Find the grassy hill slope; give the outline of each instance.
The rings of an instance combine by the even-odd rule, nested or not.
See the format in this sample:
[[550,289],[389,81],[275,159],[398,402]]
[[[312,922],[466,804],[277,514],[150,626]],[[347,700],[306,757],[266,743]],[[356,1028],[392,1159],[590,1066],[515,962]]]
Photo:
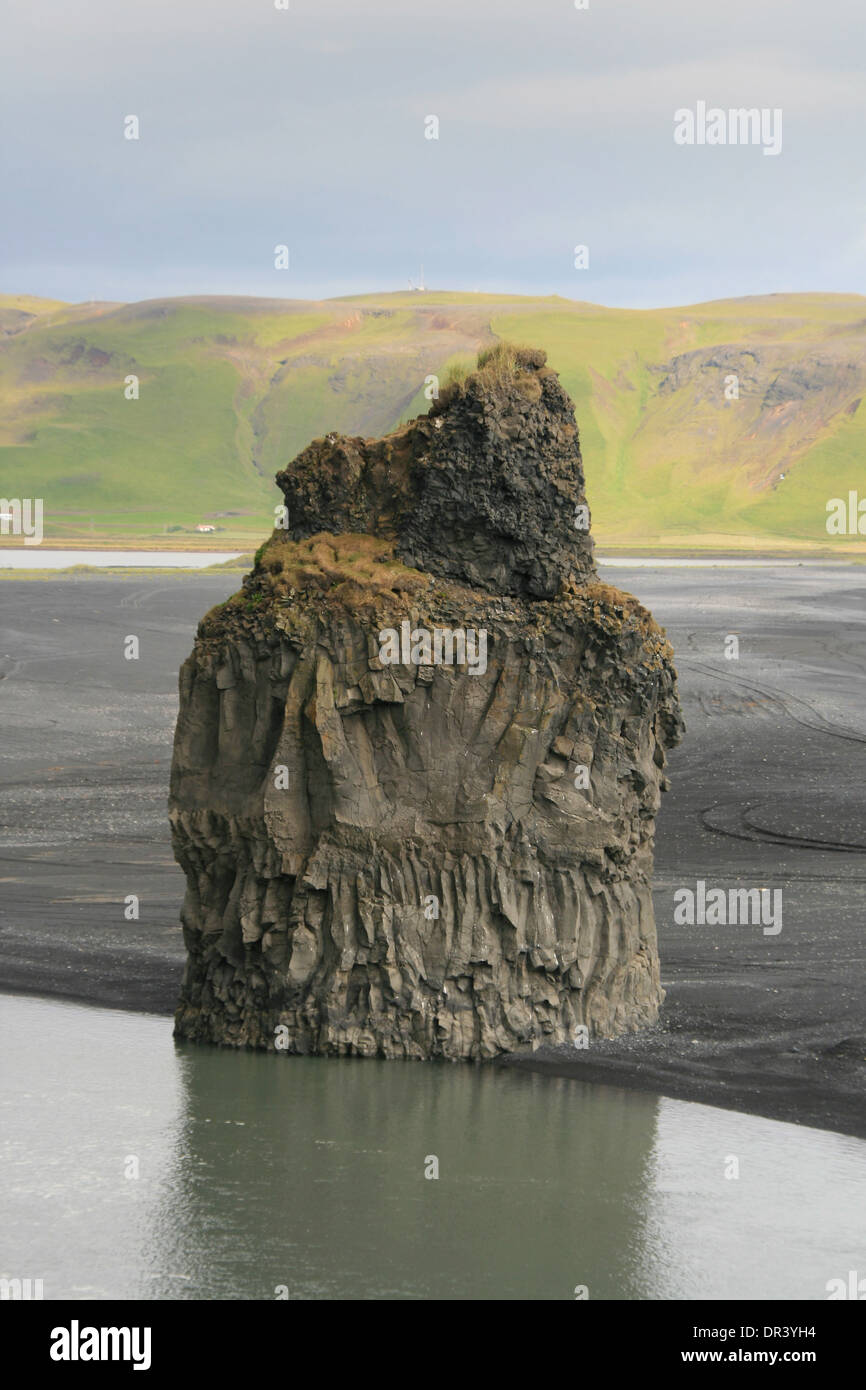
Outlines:
[[[652,311],[616,310],[567,300],[430,292],[380,295],[316,302],[229,298],[187,298],[132,304],[65,305],[24,296],[0,296],[0,495],[44,498],[46,538],[61,542],[245,546],[269,533],[278,496],[272,478],[311,438],[330,430],[376,436],[427,408],[425,377],[473,360],[478,348],[501,337],[544,347],[576,403],[595,535],[603,549],[762,550],[866,555],[866,537],[830,537],[826,530],[826,502],[853,489],[866,498],[866,298],[854,295],[774,295]],[[139,399],[125,399],[125,379],[139,378]],[[203,521],[222,529],[202,539],[192,529]],[[738,377],[738,399],[726,399],[726,380]]]

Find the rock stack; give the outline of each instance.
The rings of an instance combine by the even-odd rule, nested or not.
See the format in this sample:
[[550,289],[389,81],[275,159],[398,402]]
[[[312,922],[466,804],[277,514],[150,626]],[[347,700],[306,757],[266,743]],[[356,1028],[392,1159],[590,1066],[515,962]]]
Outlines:
[[287,510],[238,593],[201,621],[193,653],[182,667],[170,804],[174,850],[188,881],[182,916],[188,959],[175,1025],[178,1037],[297,1053],[474,1058],[636,1029],[655,1021],[662,998],[650,886],[654,821],[664,783],[665,754],[682,729],[671,649],[646,609],[596,578],[574,407],[541,352],[502,345],[480,357],[476,371],[445,386],[428,413],[378,441],[332,435],[314,442],[277,478]]

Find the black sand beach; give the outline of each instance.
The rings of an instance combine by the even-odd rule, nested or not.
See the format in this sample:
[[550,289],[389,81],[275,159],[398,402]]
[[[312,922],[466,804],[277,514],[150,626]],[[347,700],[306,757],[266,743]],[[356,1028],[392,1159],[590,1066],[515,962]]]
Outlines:
[[[659,1027],[624,1039],[503,1059],[497,1063],[640,1089],[866,1137],[866,1025],[863,1002],[864,926],[866,911],[866,569],[806,565],[759,569],[603,568],[604,579],[637,595],[667,628],[676,654],[688,735],[668,768],[672,786],[659,814],[654,894],[666,1001]],[[35,581],[3,579],[0,589],[0,989],[59,996],[100,1005],[169,1014],[175,1007],[184,956],[178,919],[184,881],[171,856],[166,811],[178,668],[189,651],[198,618],[238,587],[237,574],[126,578],[93,576]],[[782,889],[783,930],[766,936],[759,925],[675,925],[674,893],[702,880],[710,887]],[[140,900],[140,919],[125,921],[124,900],[134,893]],[[124,638],[139,637],[140,660],[124,660]],[[725,638],[739,637],[739,659],[725,659]]]

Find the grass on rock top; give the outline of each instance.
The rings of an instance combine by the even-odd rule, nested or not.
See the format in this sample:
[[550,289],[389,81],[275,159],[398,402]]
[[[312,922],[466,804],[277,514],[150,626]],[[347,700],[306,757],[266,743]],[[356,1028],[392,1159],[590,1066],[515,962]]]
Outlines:
[[429,588],[429,577],[402,564],[394,555],[394,543],[377,537],[354,533],[332,534],[323,532],[300,541],[290,541],[283,530],[275,530],[270,540],[258,550],[250,587],[261,583],[275,598],[289,597],[295,592],[332,596],[341,604],[351,607],[381,595],[413,595]]
[[600,642],[631,629],[642,643],[644,664],[653,669],[673,656],[664,631],[641,603],[631,595],[595,578],[581,585],[573,577],[565,581],[556,599],[531,601],[477,589],[403,565],[394,555],[394,542],[358,533],[335,534],[322,532],[300,541],[289,540],[284,531],[276,530],[256,554],[254,568],[237,594],[211,611],[200,628],[201,637],[217,636],[224,620],[236,614],[243,618],[273,616],[279,611],[300,620],[301,627],[318,614],[354,615],[363,621],[393,625],[415,613],[417,622],[454,626],[494,624],[500,620],[520,622],[528,635],[543,640],[559,626],[579,624],[596,632]]

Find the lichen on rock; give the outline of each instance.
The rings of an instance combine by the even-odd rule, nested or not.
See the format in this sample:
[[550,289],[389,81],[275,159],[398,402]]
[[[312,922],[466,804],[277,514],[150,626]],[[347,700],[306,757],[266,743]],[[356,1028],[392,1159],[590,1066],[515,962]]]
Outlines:
[[573,406],[541,352],[501,346],[444,391],[429,413],[379,441],[332,436],[313,442],[278,478],[290,519],[261,550],[239,594],[206,616],[182,673],[169,806],[174,849],[188,881],[182,917],[188,959],[175,1026],[180,1037],[304,1053],[470,1058],[635,1029],[655,1021],[662,998],[651,896],[652,842],[667,750],[682,729],[670,644],[640,603],[597,580],[585,515],[584,479]]

